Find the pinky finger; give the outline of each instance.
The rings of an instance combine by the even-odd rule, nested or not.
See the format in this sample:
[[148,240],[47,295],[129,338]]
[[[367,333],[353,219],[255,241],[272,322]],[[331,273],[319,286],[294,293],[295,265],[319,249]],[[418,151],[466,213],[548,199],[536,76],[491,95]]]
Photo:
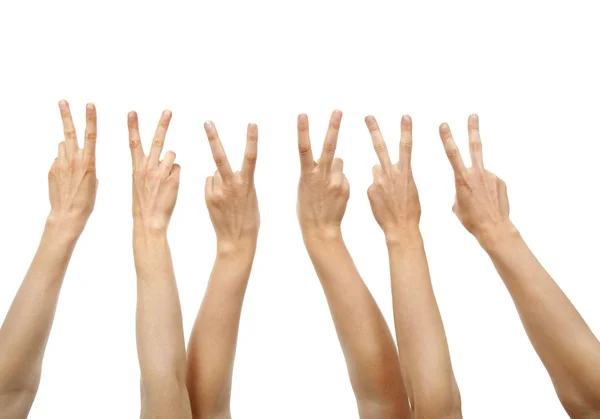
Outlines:
[[180,178],[181,166],[178,164],[176,163],[172,165],[171,171],[169,177],[173,179],[178,185],[180,181]]

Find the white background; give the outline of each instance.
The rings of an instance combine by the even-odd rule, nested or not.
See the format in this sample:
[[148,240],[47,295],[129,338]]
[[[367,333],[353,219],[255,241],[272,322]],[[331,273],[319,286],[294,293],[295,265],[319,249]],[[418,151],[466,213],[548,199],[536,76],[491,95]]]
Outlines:
[[408,112],[414,119],[413,165],[423,207],[422,226],[437,298],[443,315],[466,418],[565,418],[548,377],[527,339],[511,301],[488,258],[452,215],[453,178],[437,133],[439,122],[448,121],[467,160],[466,119],[474,111],[480,114],[486,166],[507,181],[514,223],[596,333],[600,333],[598,242],[600,232],[598,190],[600,66],[597,59],[600,33],[594,1],[414,2],[284,1],[156,1],[1,1],[0,6],[0,119],[3,156],[0,168],[0,318],[4,316],[33,256],[49,209],[46,175],[63,135],[57,104],[62,97],[70,101],[79,133],[83,135],[85,102],[95,102],[99,117],[97,205],[70,263],[46,355],[42,383],[30,418],[126,418],[139,416],[139,374],[134,336],[135,279],[131,245],[130,157],[125,116],[132,109],[139,112],[143,140],[147,146],[163,108],[174,113],[165,148],[175,150],[183,171],[180,195],[169,233],[188,337],[214,258],[214,235],[203,200],[204,178],[215,170],[201,124],[207,119],[215,121],[233,166],[240,167],[247,122],[259,123],[259,161],[256,177],[262,220],[257,256],[244,306],[234,378],[233,415],[237,418],[357,418],[355,403],[327,305],[302,243],[294,210],[299,169],[296,148],[296,115],[308,112],[314,149],[320,150],[330,112],[337,107],[344,111],[338,150],[351,185],[351,197],[343,226],[346,240],[359,269],[391,326],[392,312],[386,249],[382,235],[373,219],[366,195],[376,157],[362,118],[369,113],[377,116],[392,153],[398,149],[400,115]]

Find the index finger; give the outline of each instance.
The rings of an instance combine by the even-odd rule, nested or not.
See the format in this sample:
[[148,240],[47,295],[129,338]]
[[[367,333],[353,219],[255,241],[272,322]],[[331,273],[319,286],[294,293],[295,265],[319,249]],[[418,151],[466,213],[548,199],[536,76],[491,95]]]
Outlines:
[[172,114],[170,110],[165,110],[162,114],[157,127],[153,140],[149,154],[149,162],[155,166],[158,166],[165,140]]
[[333,161],[337,144],[338,136],[341,122],[342,114],[341,110],[335,110],[332,114],[330,120],[329,125],[323,147],[321,156],[319,161],[319,165],[323,165],[329,169]]
[[373,116],[368,116],[365,118],[365,122],[368,128],[372,138],[373,146],[377,155],[381,165],[385,172],[390,172],[392,165],[387,148],[385,141],[380,131],[378,124],[376,120]]
[[247,132],[247,136],[246,149],[244,155],[244,160],[242,166],[241,173],[249,179],[253,177],[255,169],[257,157],[257,148],[258,132],[258,128],[256,124],[250,123],[252,124],[248,124]]
[[459,150],[454,141],[449,127],[447,123],[440,124],[439,132],[448,158],[451,164],[453,169],[456,176],[462,175],[466,170],[464,163],[460,154]]
[[84,151],[88,157],[94,157],[95,155],[97,132],[97,122],[96,109],[93,103],[88,103],[86,107],[86,126],[84,146]]
[[204,125],[205,130],[208,138],[214,160],[218,170],[221,175],[224,180],[234,174],[228,161],[225,151],[219,138],[218,133],[214,124],[210,121],[206,121]]
[[297,128],[298,134],[298,150],[299,152],[302,170],[314,167],[314,160],[312,152],[309,133],[309,129],[308,118],[306,114],[302,114],[298,116]]
[[144,158],[144,154],[141,142],[139,130],[139,126],[137,112],[131,111],[128,115],[128,120],[129,142],[131,153],[132,158],[132,162],[134,165],[140,162]]
[[78,151],[79,147],[78,146],[75,127],[72,118],[69,105],[66,100],[62,100],[58,102],[61,115],[65,140],[66,141],[67,155],[70,156],[74,154]]

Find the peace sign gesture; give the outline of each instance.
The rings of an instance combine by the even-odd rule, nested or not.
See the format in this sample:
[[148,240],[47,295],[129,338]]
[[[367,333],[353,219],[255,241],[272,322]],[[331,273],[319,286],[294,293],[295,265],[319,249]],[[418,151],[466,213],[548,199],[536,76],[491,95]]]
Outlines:
[[373,213],[378,223],[383,230],[388,243],[400,241],[413,236],[418,232],[421,210],[418,193],[412,173],[411,163],[412,143],[412,119],[406,115],[402,117],[401,128],[400,151],[399,162],[392,164],[385,141],[374,116],[365,117],[365,121],[371,135],[373,146],[378,157],[380,164],[373,167],[373,183],[368,190],[368,195]]
[[304,237],[340,236],[341,223],[349,197],[349,184],[343,172],[343,161],[339,158],[334,158],[342,115],[341,111],[337,110],[332,113],[320,158],[315,163],[310,142],[308,119],[304,113],[298,117],[298,144],[301,166],[301,173],[298,191],[297,213]]
[[469,147],[471,158],[472,167],[466,168],[458,148],[455,143],[448,124],[444,123],[440,125],[439,131],[445,150],[454,172],[456,188],[456,199],[452,209],[466,229],[470,232],[481,242],[496,234],[498,229],[510,224],[509,217],[509,205],[506,184],[494,174],[488,171],[484,167],[479,125],[479,119],[477,115],[470,115],[468,122]]
[[65,227],[74,227],[80,235],[94,207],[98,182],[96,176],[95,154],[97,129],[96,114],[96,107],[91,103],[86,105],[86,124],[84,146],[79,148],[75,127],[68,102],[62,99],[59,103],[59,107],[62,120],[65,140],[59,143],[58,154],[48,174],[51,209],[49,220],[57,222],[61,225],[66,222]]
[[233,172],[215,126],[211,121],[207,121],[204,126],[217,169],[214,174],[206,179],[205,188],[205,199],[216,234],[218,251],[247,250],[253,254],[256,248],[256,244],[260,223],[260,217],[256,191],[254,183],[254,176],[257,154],[258,128],[256,124],[248,124],[245,155],[240,172]]

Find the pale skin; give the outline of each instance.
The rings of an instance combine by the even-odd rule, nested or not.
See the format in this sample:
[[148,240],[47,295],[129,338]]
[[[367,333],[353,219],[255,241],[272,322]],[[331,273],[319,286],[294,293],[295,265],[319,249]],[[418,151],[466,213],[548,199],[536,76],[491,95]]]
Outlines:
[[68,102],[63,100],[58,103],[63,123],[65,141],[59,144],[57,157],[48,174],[50,204],[51,208],[39,246],[28,271],[16,295],[0,330],[0,419],[18,419],[27,417],[39,387],[43,357],[51,329],[63,280],[74,248],[94,208],[97,186],[95,163],[96,132],[96,109],[92,103],[86,106],[86,127],[83,148],[79,146]]
[[205,123],[205,129],[217,169],[213,176],[207,177],[205,185],[205,199],[215,231],[217,245],[216,257],[204,297],[195,322],[188,347],[187,382],[194,419],[231,419],[230,402],[234,361],[242,306],[255,254],[260,221],[256,191],[254,184],[254,173],[257,155],[258,128],[255,124],[248,124],[245,156],[239,173],[232,170],[214,124],[210,121]]
[[484,168],[478,116],[471,115],[468,122],[469,144],[471,159],[471,168],[466,168],[447,123],[440,126],[440,135],[454,172],[456,184],[456,199],[453,210],[463,225],[478,241],[490,257],[509,292],[514,302],[530,340],[551,377],[558,396],[568,414],[575,419],[600,419],[600,344],[576,309],[530,250],[509,217],[509,204],[505,182]]
[[161,419],[166,418],[183,419],[192,418],[189,398],[186,387],[186,356],[180,303],[167,236],[167,230],[177,199],[181,167],[175,163],[175,153],[169,151],[160,159],[171,117],[171,111],[164,111],[160,119],[148,155],[144,154],[140,138],[137,113],[131,111],[128,116],[129,139],[133,166],[133,196],[132,200],[133,228],[133,245],[137,285],[136,336],[141,378],[141,419]]
[[412,119],[408,116],[403,116],[401,124],[400,155],[397,163],[392,163],[385,141],[375,118],[369,115],[365,121],[371,135],[373,146],[380,163],[373,168],[373,183],[368,190],[368,196],[375,219],[384,232],[389,254],[395,327],[402,374],[412,410],[412,417],[416,419],[449,418],[461,418],[461,403],[459,391],[453,372],[444,328],[431,283],[428,265],[419,225],[421,210],[417,188],[413,177],[411,164],[412,144]]
[[298,116],[298,145],[301,167],[298,195],[297,211],[305,245],[326,296],[346,362],[361,419],[376,418],[411,418],[406,391],[403,384],[397,351],[390,331],[380,310],[357,270],[342,238],[341,225],[349,197],[349,184],[343,172],[342,159],[334,158],[342,115],[341,111],[334,111],[331,117],[320,158],[315,162],[311,148],[307,115]]

